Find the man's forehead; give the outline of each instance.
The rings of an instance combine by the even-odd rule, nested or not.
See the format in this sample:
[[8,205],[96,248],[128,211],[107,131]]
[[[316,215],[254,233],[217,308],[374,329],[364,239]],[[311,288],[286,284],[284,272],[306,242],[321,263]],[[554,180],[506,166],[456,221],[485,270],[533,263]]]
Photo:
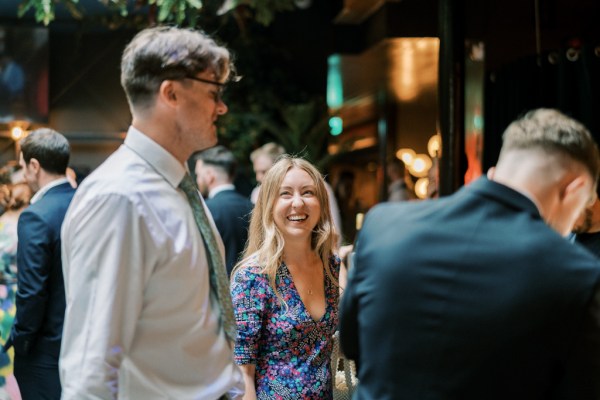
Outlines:
[[272,163],[269,157],[264,155],[260,155],[254,160],[253,165],[255,170],[262,170],[266,171],[267,169],[271,167]]

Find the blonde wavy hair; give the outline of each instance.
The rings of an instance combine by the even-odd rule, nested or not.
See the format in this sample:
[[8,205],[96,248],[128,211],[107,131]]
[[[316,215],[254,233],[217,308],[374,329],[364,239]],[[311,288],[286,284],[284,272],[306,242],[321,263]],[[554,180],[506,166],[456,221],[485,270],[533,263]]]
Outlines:
[[316,195],[321,207],[321,213],[317,224],[312,232],[311,247],[319,256],[322,262],[326,273],[337,286],[339,284],[333,275],[330,266],[330,259],[336,250],[338,238],[331,216],[328,195],[322,174],[311,163],[301,158],[283,154],[268,171],[263,180],[257,201],[251,217],[247,244],[242,259],[235,267],[232,276],[241,268],[248,267],[257,263],[261,267],[261,272],[267,275],[271,286],[279,299],[284,301],[276,288],[276,279],[277,271],[283,260],[284,238],[274,222],[273,210],[278,199],[281,185],[288,171],[295,168],[305,171],[314,181],[316,188]]

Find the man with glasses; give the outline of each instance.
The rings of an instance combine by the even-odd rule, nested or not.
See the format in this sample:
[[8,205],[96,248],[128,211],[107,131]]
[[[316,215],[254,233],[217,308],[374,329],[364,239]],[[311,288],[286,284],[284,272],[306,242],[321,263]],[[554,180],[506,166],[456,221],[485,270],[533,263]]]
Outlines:
[[222,296],[223,251],[213,221],[206,218],[205,207],[196,190],[189,192],[191,178],[185,168],[186,161],[194,152],[214,146],[217,142],[215,121],[228,111],[220,96],[223,87],[230,77],[232,67],[228,51],[200,32],[172,27],[159,27],[141,31],[124,50],[121,66],[121,82],[127,96],[133,119],[123,145],[81,184],[70,208],[62,231],[64,272],[67,303],[60,364],[63,399],[103,398],[156,399],[213,399],[236,398],[243,389],[242,376],[233,361],[232,350],[236,331],[231,332],[230,299]]

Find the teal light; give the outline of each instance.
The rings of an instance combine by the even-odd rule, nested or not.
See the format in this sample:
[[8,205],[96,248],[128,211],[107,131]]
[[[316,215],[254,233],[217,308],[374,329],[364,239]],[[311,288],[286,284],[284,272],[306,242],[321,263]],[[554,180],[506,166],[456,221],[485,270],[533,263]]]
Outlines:
[[477,130],[481,130],[483,127],[483,117],[480,115],[475,115],[473,119],[474,126]]
[[327,88],[327,104],[330,109],[337,109],[343,105],[343,90],[342,79],[340,69],[340,65],[341,59],[340,55],[335,54],[328,57],[328,65]]
[[330,131],[331,135],[336,136],[342,133],[343,131],[343,122],[342,118],[336,116],[329,118],[329,123]]

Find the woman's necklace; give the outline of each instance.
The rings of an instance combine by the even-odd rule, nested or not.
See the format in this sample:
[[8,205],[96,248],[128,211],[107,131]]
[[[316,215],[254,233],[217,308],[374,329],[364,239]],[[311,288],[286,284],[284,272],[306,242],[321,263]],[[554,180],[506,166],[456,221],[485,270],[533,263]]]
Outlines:
[[[308,287],[306,287],[302,289],[301,290],[306,292],[307,294],[312,296],[314,293],[314,291],[312,285]],[[290,270],[290,265],[286,263],[288,270]],[[321,263],[319,259],[319,262],[322,267],[322,261]],[[291,269],[294,269],[294,267],[291,267]],[[297,289],[301,289],[299,288],[297,287]],[[291,274],[291,271],[290,272]]]

